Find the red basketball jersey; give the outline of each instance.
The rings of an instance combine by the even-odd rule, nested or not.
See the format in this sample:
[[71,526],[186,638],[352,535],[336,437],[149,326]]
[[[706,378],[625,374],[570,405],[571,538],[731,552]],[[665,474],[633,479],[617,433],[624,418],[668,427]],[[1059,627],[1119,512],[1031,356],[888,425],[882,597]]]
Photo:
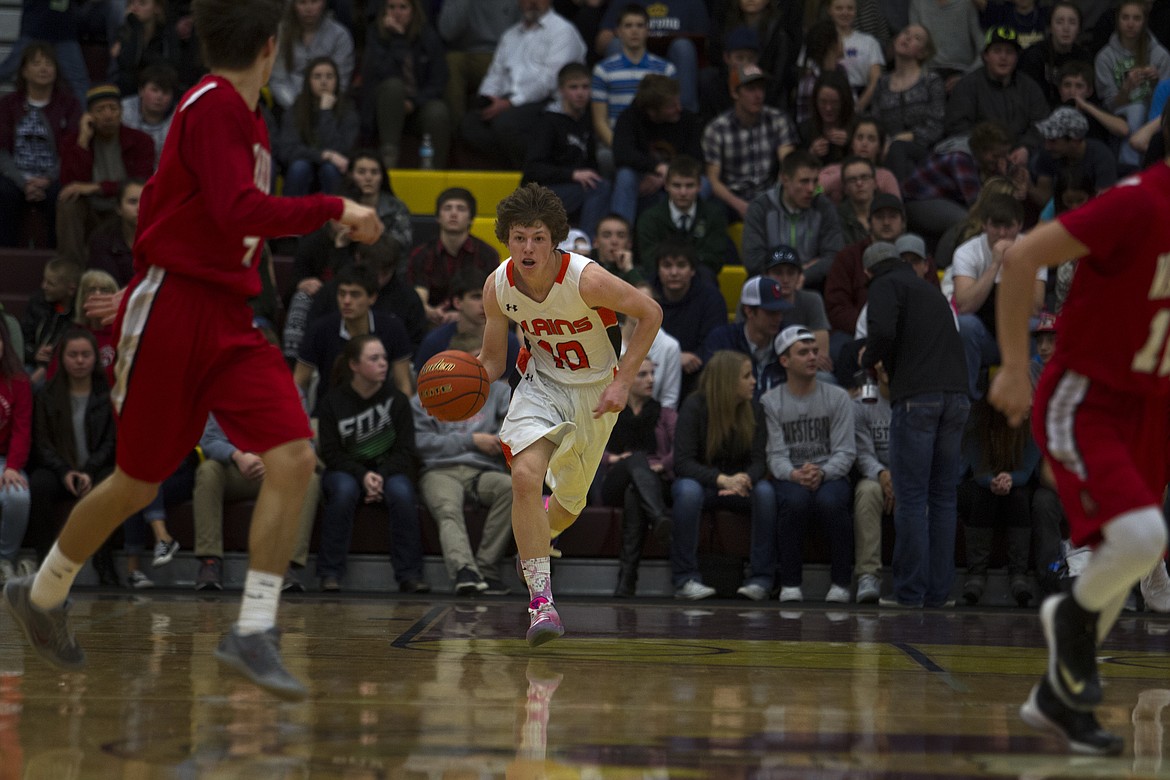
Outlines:
[[1160,162],[1138,175],[1126,179],[1082,207],[1059,217],[1064,227],[1091,251],[1079,262],[1057,326],[1056,361],[1096,382],[1125,392],[1153,395],[1170,393],[1170,172],[1170,166]]
[[265,238],[310,232],[343,213],[341,198],[319,195],[297,198],[279,198],[270,195],[271,157],[267,129],[259,111],[250,111],[241,95],[228,80],[212,75],[205,77],[181,99],[164,145],[158,169],[142,192],[134,255],[136,272],[141,275],[150,266],[158,266],[176,274],[200,279],[251,298],[260,292],[261,284],[253,263]]

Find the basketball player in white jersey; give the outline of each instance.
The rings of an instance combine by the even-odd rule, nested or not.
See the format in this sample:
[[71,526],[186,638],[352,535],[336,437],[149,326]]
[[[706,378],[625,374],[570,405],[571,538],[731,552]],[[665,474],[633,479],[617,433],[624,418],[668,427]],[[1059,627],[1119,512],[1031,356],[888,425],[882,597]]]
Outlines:
[[[551,190],[531,183],[501,201],[497,208],[496,237],[508,247],[511,256],[485,282],[483,297],[487,320],[480,359],[492,382],[506,371],[508,321],[519,324],[526,342],[517,364],[521,377],[499,435],[512,470],[513,524],[523,575],[530,592],[528,642],[533,647],[563,635],[564,629],[553,602],[549,565],[550,537],[571,525],[586,505],[586,496],[619,411],[625,407],[629,389],[662,321],[661,309],[654,300],[584,256],[557,250],[570,228],[562,202]],[[621,336],[617,323],[617,311],[638,321],[619,362]],[[542,488],[546,480],[553,492],[545,511]]]

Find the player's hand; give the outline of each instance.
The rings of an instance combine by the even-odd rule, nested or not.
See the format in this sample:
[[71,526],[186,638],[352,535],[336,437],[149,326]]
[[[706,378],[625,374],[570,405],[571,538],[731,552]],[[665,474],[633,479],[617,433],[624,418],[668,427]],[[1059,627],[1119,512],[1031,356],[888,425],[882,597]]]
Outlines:
[[83,306],[85,315],[90,318],[99,319],[103,326],[112,324],[115,320],[125,292],[124,288],[115,293],[94,293],[87,298]]
[[624,382],[614,381],[604,390],[593,412],[594,419],[600,418],[604,414],[612,412],[617,413],[626,407],[628,398],[629,388]]
[[10,468],[5,468],[0,476],[0,490],[6,490],[12,488],[21,488],[28,489],[28,484],[27,479],[17,470]]
[[1017,367],[1001,366],[993,378],[988,396],[989,403],[1005,415],[1011,427],[1017,427],[1024,423],[1030,411],[1032,399],[1032,384],[1027,365]]
[[384,231],[384,225],[374,209],[364,206],[346,198],[343,214],[340,221],[348,230],[351,237],[355,240],[365,244],[371,244],[378,240]]

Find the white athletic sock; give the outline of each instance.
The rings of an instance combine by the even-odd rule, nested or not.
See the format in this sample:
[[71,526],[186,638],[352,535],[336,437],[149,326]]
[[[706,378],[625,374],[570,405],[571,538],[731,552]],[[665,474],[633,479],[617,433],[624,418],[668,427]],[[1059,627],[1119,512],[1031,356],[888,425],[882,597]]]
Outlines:
[[1146,507],[1122,514],[1107,523],[1102,530],[1103,539],[1094,550],[1073,588],[1073,595],[1077,603],[1087,610],[1100,613],[1120,598],[1123,603],[1132,587],[1160,560],[1166,547],[1167,536],[1164,522],[1159,511],[1153,507]]
[[529,559],[522,559],[521,564],[525,581],[528,587],[531,599],[541,596],[552,601],[551,583],[550,560],[548,556]]
[[47,611],[59,606],[66,600],[73,583],[83,564],[72,561],[61,552],[57,543],[54,543],[36,575],[30,593],[30,602],[39,609]]
[[277,609],[279,605],[283,576],[249,569],[246,576],[240,614],[236,627],[237,633],[241,635],[249,635],[263,632],[275,626]]

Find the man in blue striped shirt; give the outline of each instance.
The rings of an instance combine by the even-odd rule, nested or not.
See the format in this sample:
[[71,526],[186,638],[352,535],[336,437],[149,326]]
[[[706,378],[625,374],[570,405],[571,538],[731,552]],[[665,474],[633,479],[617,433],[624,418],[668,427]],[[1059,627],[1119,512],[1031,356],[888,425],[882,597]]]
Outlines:
[[593,69],[591,88],[592,112],[594,131],[601,143],[607,147],[612,147],[613,129],[618,116],[632,103],[641,79],[650,72],[676,78],[676,67],[668,61],[648,52],[646,48],[649,18],[646,8],[632,3],[622,9],[615,32],[621,45],[621,51],[602,60]]

